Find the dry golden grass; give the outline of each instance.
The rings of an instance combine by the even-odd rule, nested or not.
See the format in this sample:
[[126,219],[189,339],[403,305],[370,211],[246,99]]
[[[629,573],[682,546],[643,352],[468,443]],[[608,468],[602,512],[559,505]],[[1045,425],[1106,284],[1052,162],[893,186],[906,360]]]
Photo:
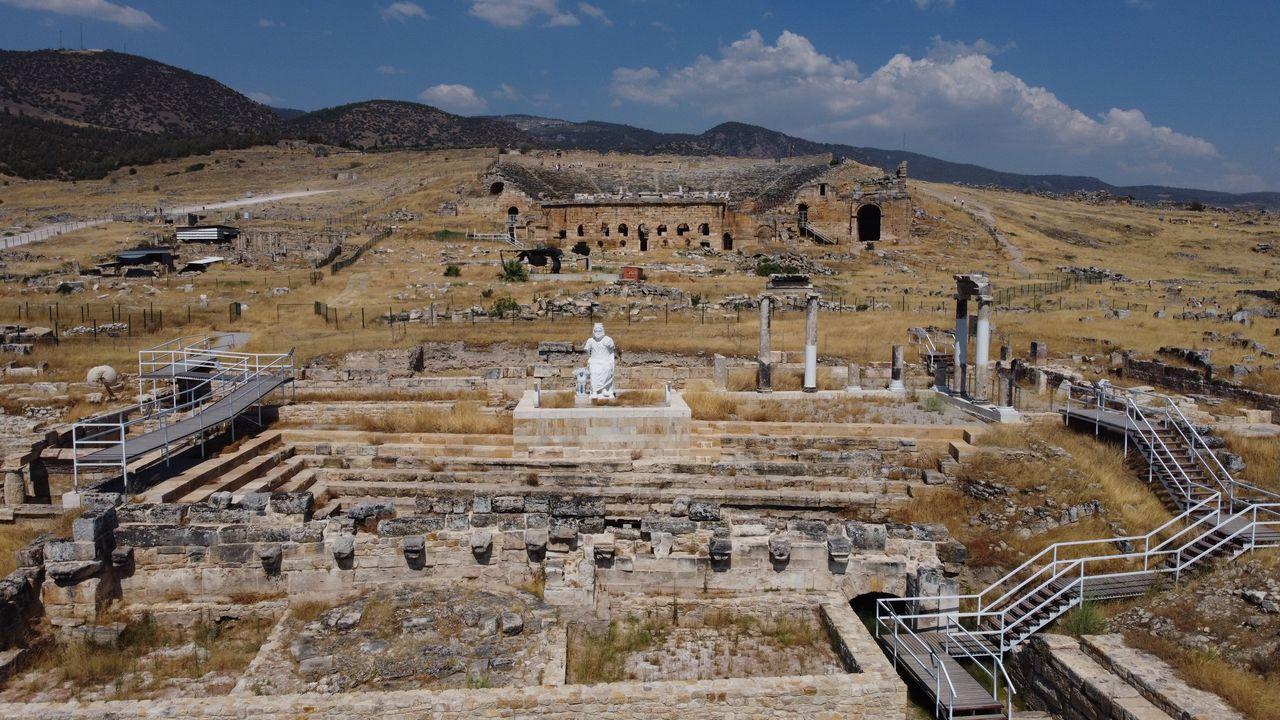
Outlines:
[[[803,389],[803,369],[779,368],[773,373],[772,382],[773,389],[780,391],[798,391]],[[757,374],[755,368],[742,368],[730,372],[726,385],[726,389],[732,391],[754,391],[757,386]],[[819,390],[830,390],[843,389],[843,385],[834,381],[832,377],[831,369],[826,367],[819,367],[817,377]]]
[[[1038,507],[1051,497],[1059,508],[1099,499],[1104,513],[1025,538],[1007,530],[997,530],[969,523],[981,510],[1003,511],[1004,498],[986,504],[953,487],[929,488],[893,514],[901,522],[941,523],[968,548],[970,566],[1009,569],[1053,542],[1099,539],[1115,536],[1103,518],[1118,523],[1130,535],[1144,534],[1171,519],[1168,512],[1139,478],[1126,466],[1120,449],[1057,426],[995,426],[978,440],[979,446],[1036,452],[1042,457],[1011,457],[999,451],[974,454],[962,464],[959,474],[961,482],[988,481],[1014,487],[1007,499],[1022,507]],[[1109,546],[1090,545],[1064,553],[1065,557],[1112,552]],[[1062,449],[1065,454],[1054,457],[1054,447]]]
[[487,393],[481,390],[438,390],[409,388],[397,389],[370,387],[355,387],[351,388],[331,389],[301,388],[291,395],[291,399],[300,402],[338,402],[349,401],[353,402],[398,401],[483,401],[487,399]]
[[373,634],[377,637],[384,639],[389,639],[399,635],[401,628],[395,616],[395,609],[387,600],[375,599],[369,601],[365,606],[359,622],[360,629]]
[[80,510],[67,511],[53,520],[21,521],[0,526],[0,577],[4,577],[16,569],[15,553],[41,535],[64,538],[70,538],[72,521],[80,515]]
[[289,617],[294,620],[301,623],[306,623],[311,622],[319,618],[324,612],[333,607],[332,603],[322,601],[308,600],[290,604],[289,613]]
[[1230,451],[1239,455],[1247,465],[1241,476],[1242,479],[1259,487],[1280,493],[1280,441],[1275,438],[1254,438],[1228,434],[1225,438]]
[[1243,714],[1254,720],[1280,720],[1280,672],[1273,672],[1265,676],[1235,667],[1214,653],[1187,649],[1169,640],[1140,632],[1129,632],[1124,635],[1129,645],[1157,656],[1173,667],[1178,677],[1194,687],[1218,695]]
[[441,433],[464,434],[510,434],[512,430],[512,417],[508,414],[485,413],[476,402],[459,402],[450,409],[420,408],[392,412],[384,415],[355,415],[345,419],[345,423],[368,432],[391,433]]
[[812,422],[853,423],[860,422],[877,423],[885,421],[878,406],[888,405],[890,401],[876,398],[824,398],[773,400],[737,397],[724,393],[693,391],[682,395],[690,408],[694,420],[729,420],[759,422]]

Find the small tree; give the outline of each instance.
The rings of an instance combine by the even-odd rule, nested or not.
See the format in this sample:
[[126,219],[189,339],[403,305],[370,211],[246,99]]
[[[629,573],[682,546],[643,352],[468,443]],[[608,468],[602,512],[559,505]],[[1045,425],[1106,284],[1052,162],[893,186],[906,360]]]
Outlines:
[[517,259],[512,259],[503,261],[502,270],[499,276],[502,281],[507,282],[524,282],[528,281],[528,272],[526,267]]
[[506,313],[511,312],[519,313],[520,309],[520,305],[510,296],[497,299],[491,307],[489,313],[491,317],[503,317]]
[[461,273],[460,272],[460,266],[453,264],[448,264],[444,272],[444,276],[449,277],[459,277]]

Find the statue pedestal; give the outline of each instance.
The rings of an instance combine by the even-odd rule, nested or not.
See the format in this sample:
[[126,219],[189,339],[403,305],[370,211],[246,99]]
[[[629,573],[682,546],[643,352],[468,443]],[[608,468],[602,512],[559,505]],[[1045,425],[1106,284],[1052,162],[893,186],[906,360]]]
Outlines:
[[591,458],[629,460],[637,457],[672,459],[688,458],[691,448],[691,411],[678,392],[673,391],[668,406],[621,406],[581,405],[571,408],[539,408],[534,406],[534,392],[526,391],[513,413],[514,458]]

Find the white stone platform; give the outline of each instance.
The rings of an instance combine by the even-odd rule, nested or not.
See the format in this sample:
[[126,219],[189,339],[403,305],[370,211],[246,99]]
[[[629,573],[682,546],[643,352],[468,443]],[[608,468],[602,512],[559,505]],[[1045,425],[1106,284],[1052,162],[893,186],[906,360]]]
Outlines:
[[691,411],[679,392],[671,391],[669,406],[618,406],[596,405],[588,407],[558,408],[535,408],[535,392],[526,391],[513,413],[513,457],[615,458],[619,456],[653,458],[684,458],[691,451]]

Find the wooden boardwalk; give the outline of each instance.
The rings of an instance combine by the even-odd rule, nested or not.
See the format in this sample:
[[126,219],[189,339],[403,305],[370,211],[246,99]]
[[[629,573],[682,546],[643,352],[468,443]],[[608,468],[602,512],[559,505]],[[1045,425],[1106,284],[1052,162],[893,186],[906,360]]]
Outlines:
[[[909,634],[902,631],[895,636],[891,631],[882,631],[879,640],[891,660],[896,659],[896,667],[907,676],[908,681],[926,694],[931,702],[953,710],[954,717],[972,720],[1003,720],[1006,716],[1003,706],[993,696],[991,688],[984,686],[955,659],[945,651],[946,636],[941,631],[925,631]],[[940,667],[933,668],[934,657]]]

